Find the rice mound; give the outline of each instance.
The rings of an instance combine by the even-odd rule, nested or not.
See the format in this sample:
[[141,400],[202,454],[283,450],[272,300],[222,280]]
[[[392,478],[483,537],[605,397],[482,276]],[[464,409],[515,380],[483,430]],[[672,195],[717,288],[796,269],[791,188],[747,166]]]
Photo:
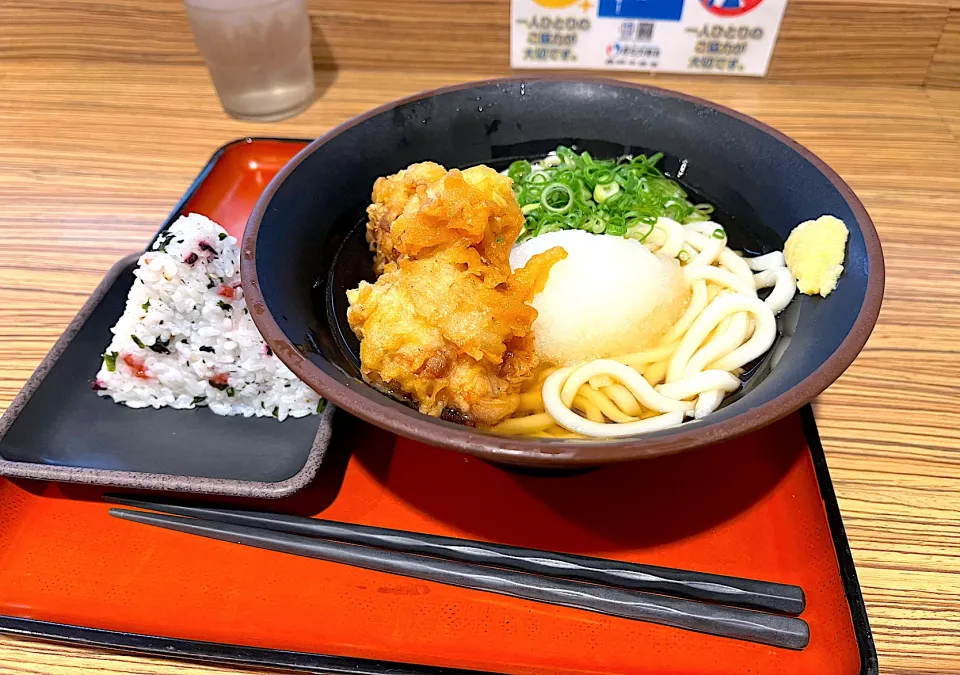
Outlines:
[[318,412],[323,407],[319,395],[302,382],[268,349],[248,313],[240,285],[238,241],[210,219],[194,213],[178,219],[139,260],[125,310],[112,330],[114,337],[107,348],[93,387],[102,395],[133,408],[168,406],[184,410],[206,405],[219,415],[301,417]]
[[557,365],[567,365],[639,351],[651,345],[673,325],[687,306],[689,295],[677,260],[658,257],[638,241],[610,235],[598,235],[578,230],[566,230],[544,234],[515,246],[511,253],[510,262],[513,269],[523,266],[532,256],[556,246],[564,247],[568,256],[553,266],[544,290],[535,296],[531,304],[539,313],[533,325],[537,353],[544,361]]

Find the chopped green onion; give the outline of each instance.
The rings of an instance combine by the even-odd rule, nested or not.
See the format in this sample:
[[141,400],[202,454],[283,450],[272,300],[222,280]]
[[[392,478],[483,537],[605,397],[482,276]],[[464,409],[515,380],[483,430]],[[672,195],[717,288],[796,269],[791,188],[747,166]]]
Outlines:
[[645,242],[655,229],[655,223],[644,223],[635,223],[628,228],[625,236],[637,240],[641,243],[645,243]]
[[614,174],[610,169],[602,165],[595,164],[591,164],[583,172],[585,178],[590,182],[595,185],[608,183],[614,181]]
[[680,262],[683,263],[689,262],[690,257],[686,250],[682,250],[678,253],[677,257]]
[[562,146],[541,161],[532,163],[525,160],[514,161],[505,172],[513,181],[512,189],[525,218],[524,228],[518,237],[518,241],[555,231],[571,229],[625,236],[644,242],[652,232],[651,225],[660,217],[666,217],[683,224],[710,220],[713,207],[708,204],[694,204],[687,198],[687,193],[678,183],[664,175],[657,165],[664,156],[660,153],[649,155],[626,155],[613,159],[600,159]]
[[316,413],[318,414],[322,413],[326,406],[327,402],[324,398],[320,398],[317,405],[316,409]]
[[141,305],[143,311],[148,311],[150,306],[150,301],[149,298],[146,302]]
[[235,396],[235,391],[233,387],[229,386],[225,390],[228,397],[231,397]]
[[582,229],[597,234],[602,234],[606,227],[606,221],[598,217],[592,217],[585,222]]
[[558,146],[556,153],[564,165],[570,168],[577,168],[579,158],[573,150],[564,146]]
[[145,346],[143,342],[136,336],[131,334],[131,339],[138,347],[142,349],[146,347]]
[[514,182],[514,183],[521,182],[530,175],[532,168],[531,163],[525,160],[521,160],[512,163],[508,169],[507,174]]
[[540,204],[547,210],[553,213],[560,214],[566,213],[572,208],[574,201],[574,195],[572,190],[566,185],[562,183],[554,182],[544,188],[540,198]]
[[116,368],[116,361],[118,356],[118,352],[109,352],[103,354],[104,364],[108,372],[115,372]]
[[717,227],[712,233],[713,238],[721,240],[726,238],[726,234],[725,229]]
[[656,165],[664,156],[662,152],[658,152],[650,156],[647,160],[647,164],[652,167]]
[[218,234],[218,239],[222,241],[223,240],[228,236],[226,233],[222,232]]
[[595,186],[592,194],[595,200],[598,204],[602,204],[620,191],[620,185],[614,182]]
[[564,229],[562,221],[551,221],[544,224],[539,230],[538,234],[546,234],[550,232],[560,231],[560,230]]
[[615,219],[611,218],[605,229],[605,233],[608,234],[618,236],[624,236],[627,232],[627,227],[622,218]]

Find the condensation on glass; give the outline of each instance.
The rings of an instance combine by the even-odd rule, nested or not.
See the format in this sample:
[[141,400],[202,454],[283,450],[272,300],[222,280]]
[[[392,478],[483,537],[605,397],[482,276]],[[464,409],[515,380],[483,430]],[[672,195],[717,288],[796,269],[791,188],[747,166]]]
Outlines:
[[310,20],[305,0],[185,0],[186,10],[198,48],[206,62],[219,97],[226,112],[241,120],[272,121],[293,116],[307,108],[316,96],[312,58]]

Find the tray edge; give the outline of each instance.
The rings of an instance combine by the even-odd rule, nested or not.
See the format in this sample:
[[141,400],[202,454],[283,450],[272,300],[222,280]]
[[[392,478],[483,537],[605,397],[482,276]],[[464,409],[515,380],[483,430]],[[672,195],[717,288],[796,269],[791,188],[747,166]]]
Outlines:
[[[10,634],[42,640],[191,660],[240,666],[260,666],[300,671],[317,671],[324,668],[331,673],[353,673],[357,675],[465,675],[491,671],[475,671],[448,669],[395,662],[371,661],[354,658],[286,651],[127,633],[0,615],[0,634]],[[809,404],[799,410],[803,430],[813,462],[819,488],[830,528],[843,588],[851,614],[861,662],[860,675],[879,675],[878,657],[855,567],[813,412]]]
[[861,662],[860,675],[879,675],[879,665],[877,652],[853,558],[836,495],[830,475],[821,439],[814,415],[812,405],[808,404],[799,410],[802,427],[812,458],[823,505],[827,516],[844,591],[851,614]]
[[500,675],[491,671],[468,670],[400,663],[290,651],[238,646],[216,643],[150,636],[14,617],[0,616],[0,634],[75,646],[101,648],[119,652],[242,667],[259,666],[294,672],[312,671],[319,673],[363,675]]

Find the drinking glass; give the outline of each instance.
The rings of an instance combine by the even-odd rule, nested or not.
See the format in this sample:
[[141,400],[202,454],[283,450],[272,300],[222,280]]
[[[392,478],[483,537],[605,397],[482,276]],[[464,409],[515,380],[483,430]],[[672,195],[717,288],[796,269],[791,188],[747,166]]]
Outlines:
[[315,87],[311,45],[311,29],[306,0],[184,0],[187,14],[197,46],[207,65],[216,90],[226,112],[237,119],[260,121],[273,121],[293,116],[310,106],[315,96]]

